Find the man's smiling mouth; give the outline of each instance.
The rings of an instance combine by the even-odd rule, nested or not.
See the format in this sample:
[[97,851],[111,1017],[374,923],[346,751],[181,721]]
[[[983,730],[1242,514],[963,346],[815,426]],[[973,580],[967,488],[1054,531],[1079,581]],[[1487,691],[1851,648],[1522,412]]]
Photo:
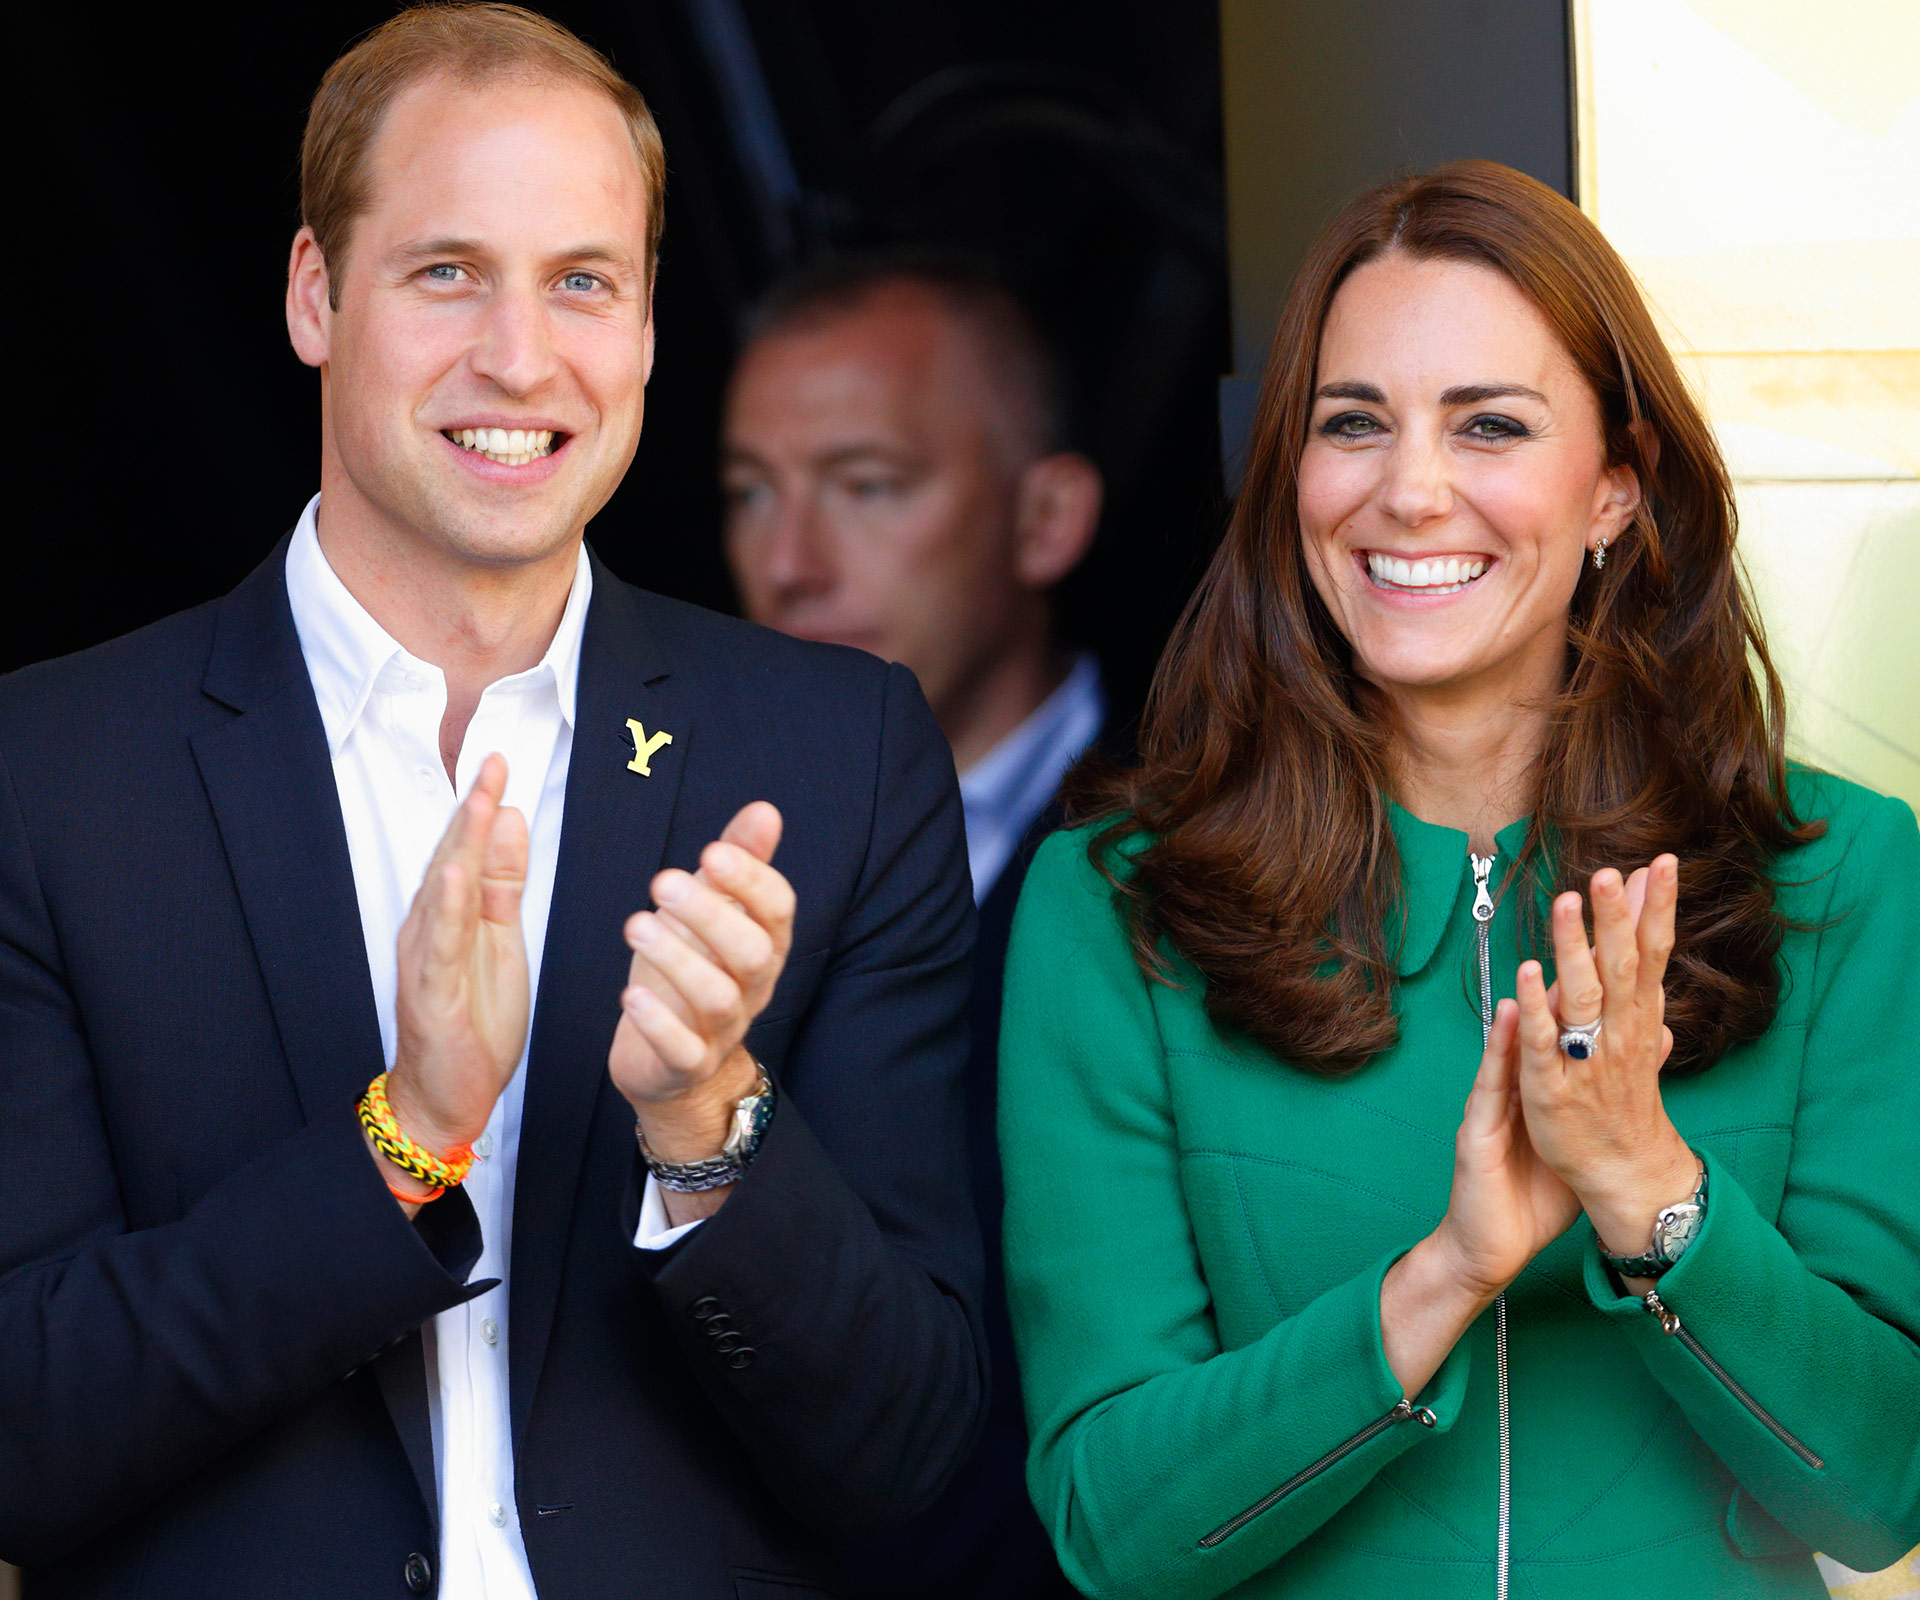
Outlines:
[[551,430],[524,430],[493,427],[443,430],[443,436],[456,445],[500,464],[522,466],[553,453],[556,434]]

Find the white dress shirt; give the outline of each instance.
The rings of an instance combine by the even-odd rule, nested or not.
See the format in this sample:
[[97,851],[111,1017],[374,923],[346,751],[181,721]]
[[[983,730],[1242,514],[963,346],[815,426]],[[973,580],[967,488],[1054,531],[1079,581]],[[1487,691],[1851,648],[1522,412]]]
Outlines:
[[[448,696],[443,672],[402,648],[353,597],[328,563],[317,539],[317,495],[301,516],[288,551],[286,579],[293,617],[332,756],[386,1061],[391,1067],[396,1051],[397,937],[435,848],[487,755],[498,751],[509,764],[505,801],[527,818],[530,860],[521,906],[531,993],[537,998],[572,746],[580,647],[592,586],[591,566],[583,549],[556,635],[538,665],[487,686],[465,734],[451,783],[439,754],[439,731]],[[423,1329],[439,1503],[440,1556],[438,1592],[457,1600],[533,1600],[535,1593],[516,1510],[508,1383],[508,1284],[515,1177],[526,1072],[525,1052],[474,1148],[477,1160],[463,1187],[478,1216],[483,1248],[472,1277],[501,1279],[497,1287],[435,1318]],[[669,1229],[661,1196],[649,1178],[636,1245],[661,1248],[687,1230]],[[608,1041],[617,1015],[609,996]]]
[[1081,653],[1066,679],[1036,710],[959,778],[968,853],[976,904],[982,904],[1024,836],[1056,794],[1067,772],[1098,737],[1105,718],[1105,703],[1097,660],[1091,653]]

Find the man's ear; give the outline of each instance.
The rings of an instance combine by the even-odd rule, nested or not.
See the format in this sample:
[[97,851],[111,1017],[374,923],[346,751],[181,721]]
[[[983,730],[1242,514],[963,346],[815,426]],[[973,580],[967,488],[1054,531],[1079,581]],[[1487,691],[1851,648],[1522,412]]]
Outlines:
[[1103,478],[1091,459],[1076,452],[1058,452],[1031,463],[1021,474],[1016,505],[1014,556],[1015,579],[1024,587],[1038,591],[1048,591],[1066,577],[1086,555],[1097,529],[1104,496]]
[[327,361],[332,311],[330,300],[330,281],[327,267],[311,228],[304,226],[295,235],[290,254],[286,295],[286,317],[291,344],[302,363],[318,368]]
[[654,288],[654,280],[650,280],[648,286],[647,312],[643,335],[643,387],[650,382],[655,353]]

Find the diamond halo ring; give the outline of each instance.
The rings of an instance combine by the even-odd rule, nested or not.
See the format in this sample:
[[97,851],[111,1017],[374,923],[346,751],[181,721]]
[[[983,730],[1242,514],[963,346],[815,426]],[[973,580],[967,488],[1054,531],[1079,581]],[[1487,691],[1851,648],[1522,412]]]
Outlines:
[[1595,1053],[1602,1026],[1601,1020],[1596,1018],[1592,1023],[1579,1026],[1564,1026],[1559,1035],[1559,1050],[1572,1060],[1586,1060]]

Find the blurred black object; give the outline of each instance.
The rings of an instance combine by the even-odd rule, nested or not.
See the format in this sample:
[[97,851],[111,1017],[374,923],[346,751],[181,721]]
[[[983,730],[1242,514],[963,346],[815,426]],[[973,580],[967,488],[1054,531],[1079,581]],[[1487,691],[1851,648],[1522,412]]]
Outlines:
[[[1076,376],[1076,434],[1107,472],[1111,504],[1095,554],[1060,598],[1067,632],[1101,652],[1119,702],[1135,697],[1212,543],[1220,507],[1215,381],[1229,364],[1217,15],[1213,4],[1167,6],[1151,0],[919,0],[907,7],[870,0],[571,0],[545,8],[612,56],[654,105],[669,152],[668,224],[657,300],[658,358],[636,465],[589,535],[621,576],[712,606],[733,605],[719,549],[714,435],[739,313],[781,270],[828,251],[913,240],[986,254],[1030,300]],[[36,252],[15,256],[31,380],[51,393],[50,445],[16,514],[17,574],[0,667],[75,649],[226,590],[265,554],[316,485],[316,380],[287,349],[281,310],[286,249],[297,222],[297,147],[307,99],[332,56],[393,8],[363,0],[273,14],[242,7],[38,11],[16,55],[36,158],[26,175]]]

